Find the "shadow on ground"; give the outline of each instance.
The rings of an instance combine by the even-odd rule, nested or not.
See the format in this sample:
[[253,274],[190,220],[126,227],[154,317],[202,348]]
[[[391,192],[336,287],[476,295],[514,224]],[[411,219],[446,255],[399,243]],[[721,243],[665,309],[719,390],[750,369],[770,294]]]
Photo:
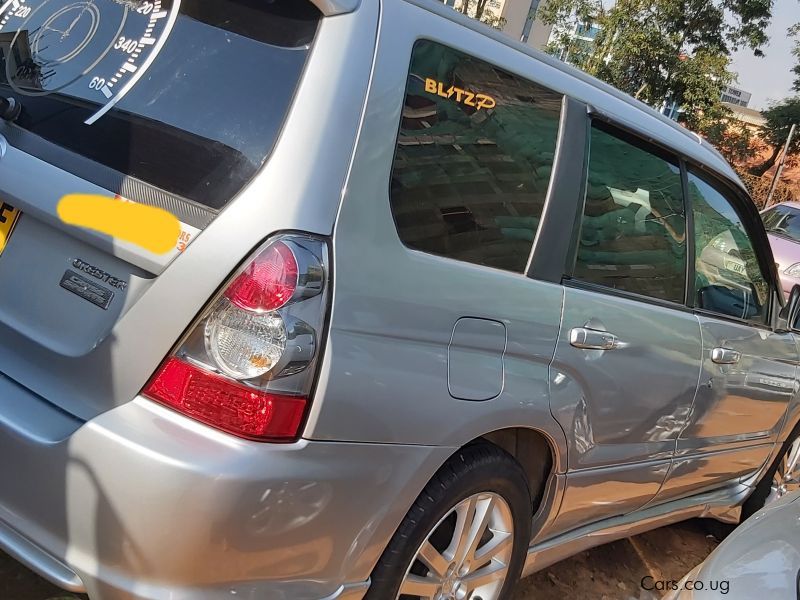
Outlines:
[[[689,521],[587,551],[559,563],[522,581],[513,600],[561,600],[568,597],[590,600],[654,600],[662,594],[654,594],[642,588],[642,579],[648,576],[657,581],[679,580],[710,553],[717,543],[708,536],[701,521]],[[60,591],[0,552],[0,598],[18,600],[85,600],[86,596],[80,596]]]

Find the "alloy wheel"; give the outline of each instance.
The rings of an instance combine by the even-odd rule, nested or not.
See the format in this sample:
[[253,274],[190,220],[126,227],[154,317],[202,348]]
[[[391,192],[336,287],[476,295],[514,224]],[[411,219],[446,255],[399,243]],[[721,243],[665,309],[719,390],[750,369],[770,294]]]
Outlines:
[[397,600],[421,599],[426,600],[497,600],[504,586],[513,552],[513,517],[508,504],[499,494],[484,492],[472,496],[458,503],[428,534],[414,556],[399,589]]
[[765,505],[771,504],[785,495],[794,491],[800,490],[800,436],[798,439],[794,440],[782,457],[771,482],[770,491],[765,501]]

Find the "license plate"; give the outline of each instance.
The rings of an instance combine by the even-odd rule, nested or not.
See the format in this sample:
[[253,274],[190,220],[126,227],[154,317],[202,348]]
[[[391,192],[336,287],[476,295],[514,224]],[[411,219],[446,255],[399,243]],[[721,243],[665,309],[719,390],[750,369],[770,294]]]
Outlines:
[[21,214],[19,210],[6,203],[0,201],[0,254],[1,256],[8,243],[8,241]]
[[725,267],[729,270],[739,274],[745,274],[746,272],[745,264],[731,261],[725,261]]

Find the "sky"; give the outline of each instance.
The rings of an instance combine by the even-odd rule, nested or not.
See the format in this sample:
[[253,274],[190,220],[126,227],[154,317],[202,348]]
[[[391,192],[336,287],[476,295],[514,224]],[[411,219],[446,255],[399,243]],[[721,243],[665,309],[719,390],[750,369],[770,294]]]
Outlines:
[[753,56],[752,51],[741,51],[733,56],[732,70],[738,74],[738,86],[753,94],[749,107],[761,110],[767,108],[773,102],[794,94],[791,90],[794,76],[791,70],[796,61],[791,53],[792,41],[786,34],[787,27],[800,22],[800,3],[796,0],[775,0],[772,23],[768,31],[770,42],[768,47],[764,48],[765,57],[759,58]]

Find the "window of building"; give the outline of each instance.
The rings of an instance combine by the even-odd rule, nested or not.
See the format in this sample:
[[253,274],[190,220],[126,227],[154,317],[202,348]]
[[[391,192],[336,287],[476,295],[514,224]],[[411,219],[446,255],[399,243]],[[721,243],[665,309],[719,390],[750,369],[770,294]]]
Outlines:
[[682,304],[685,299],[686,265],[685,216],[680,168],[677,160],[647,147],[631,137],[616,131],[597,121],[591,129],[591,148],[586,199],[574,277],[583,281],[639,295]]
[[770,289],[767,278],[763,275],[753,243],[740,216],[731,203],[717,187],[694,173],[689,173],[689,192],[693,208],[696,251],[696,307],[719,314],[757,322],[765,322]]
[[478,59],[430,41],[420,41],[414,49],[391,183],[391,206],[401,241],[410,248],[454,259],[520,273],[524,272],[538,228],[550,180],[558,132],[562,96]]

